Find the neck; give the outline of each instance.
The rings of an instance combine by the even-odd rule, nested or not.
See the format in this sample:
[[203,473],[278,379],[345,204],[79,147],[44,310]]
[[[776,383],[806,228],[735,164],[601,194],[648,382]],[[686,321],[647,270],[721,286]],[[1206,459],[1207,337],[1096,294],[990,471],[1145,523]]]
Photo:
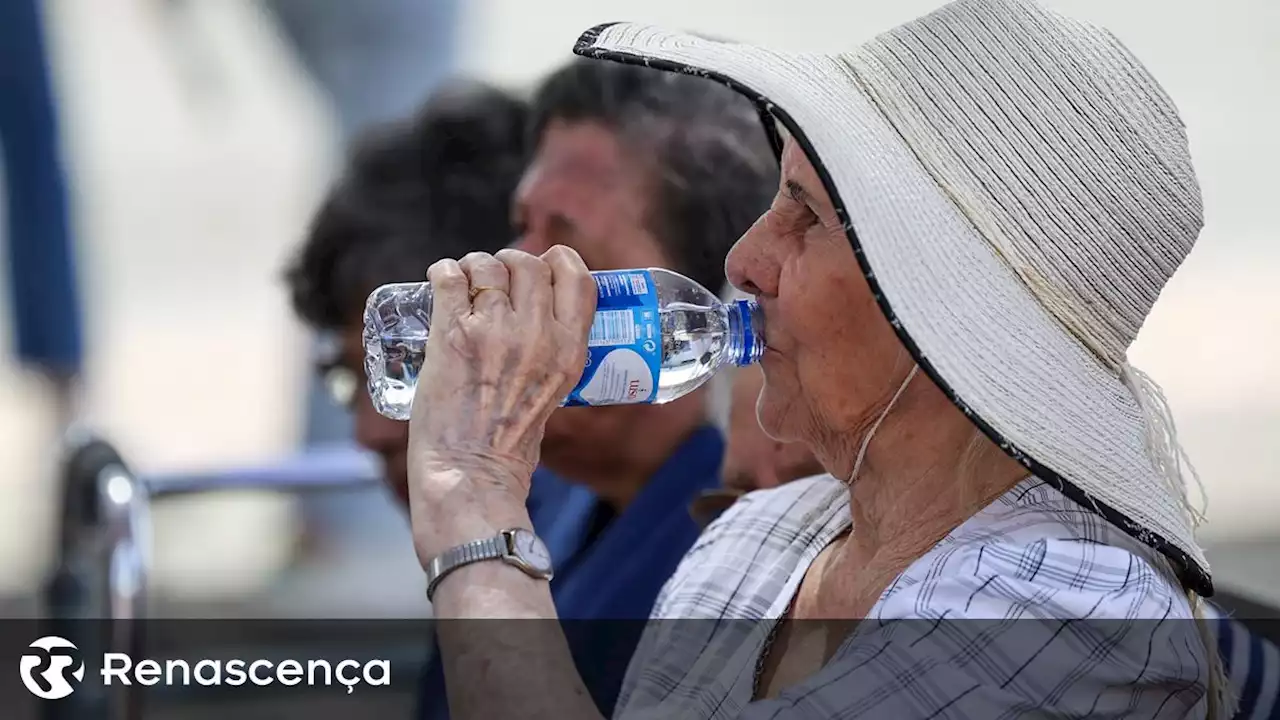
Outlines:
[[[862,464],[850,487],[853,531],[846,550],[863,564],[882,567],[896,575],[908,564],[925,553],[968,518],[972,517],[1027,476],[1027,470],[992,443],[931,383],[920,377],[903,393],[870,441]],[[856,444],[846,466],[852,474],[853,460],[866,432],[856,433]]]
[[599,499],[620,514],[629,506],[654,476],[689,437],[707,422],[704,391],[698,391],[673,402],[661,405],[632,406],[626,409],[634,412],[634,416],[626,426],[626,437],[619,439],[609,457],[608,463],[592,469],[576,468],[571,477],[593,491]]

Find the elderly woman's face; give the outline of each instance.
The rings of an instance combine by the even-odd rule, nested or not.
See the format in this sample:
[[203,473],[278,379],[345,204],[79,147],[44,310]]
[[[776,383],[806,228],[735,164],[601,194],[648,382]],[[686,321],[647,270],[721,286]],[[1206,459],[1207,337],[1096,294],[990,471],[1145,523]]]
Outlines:
[[768,348],[761,361],[765,381],[756,407],[762,429],[777,441],[805,441],[828,471],[842,477],[851,472],[859,440],[898,387],[912,362],[874,301],[834,207],[810,162],[795,143],[789,139],[783,152],[780,190],[768,212],[736,243],[727,260],[727,274],[733,285],[756,296],[765,312]]

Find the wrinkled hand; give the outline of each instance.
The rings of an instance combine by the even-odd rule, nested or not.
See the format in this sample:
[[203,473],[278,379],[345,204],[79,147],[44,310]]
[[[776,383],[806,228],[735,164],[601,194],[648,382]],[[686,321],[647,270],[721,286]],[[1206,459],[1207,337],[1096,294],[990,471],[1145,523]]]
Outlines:
[[500,526],[504,514],[523,510],[547,419],[572,389],[584,370],[587,337],[594,315],[597,293],[593,278],[576,251],[557,245],[539,257],[507,248],[495,254],[473,253],[459,261],[442,260],[427,271],[433,294],[431,327],[410,418],[408,460],[410,507],[419,554],[427,561],[450,545],[480,537],[449,537],[449,523],[490,519]]

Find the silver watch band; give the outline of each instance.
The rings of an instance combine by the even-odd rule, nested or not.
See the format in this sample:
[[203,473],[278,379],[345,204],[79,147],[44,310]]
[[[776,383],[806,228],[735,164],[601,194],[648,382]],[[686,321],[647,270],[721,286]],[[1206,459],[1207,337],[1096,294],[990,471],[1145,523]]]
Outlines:
[[432,560],[426,568],[427,592],[428,601],[432,601],[435,588],[444,577],[455,569],[480,561],[504,558],[508,553],[505,535],[500,534],[486,539],[474,541],[451,548]]

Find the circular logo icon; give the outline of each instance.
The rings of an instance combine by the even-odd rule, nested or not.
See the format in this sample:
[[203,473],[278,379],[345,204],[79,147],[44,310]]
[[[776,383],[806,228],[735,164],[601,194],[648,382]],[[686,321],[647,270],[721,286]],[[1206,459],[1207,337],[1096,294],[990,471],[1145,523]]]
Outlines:
[[85,670],[83,659],[77,647],[66,639],[55,636],[45,636],[30,644],[29,651],[22,656],[20,662],[21,679],[28,690],[38,697],[48,700],[56,700],[69,696],[83,679]]

